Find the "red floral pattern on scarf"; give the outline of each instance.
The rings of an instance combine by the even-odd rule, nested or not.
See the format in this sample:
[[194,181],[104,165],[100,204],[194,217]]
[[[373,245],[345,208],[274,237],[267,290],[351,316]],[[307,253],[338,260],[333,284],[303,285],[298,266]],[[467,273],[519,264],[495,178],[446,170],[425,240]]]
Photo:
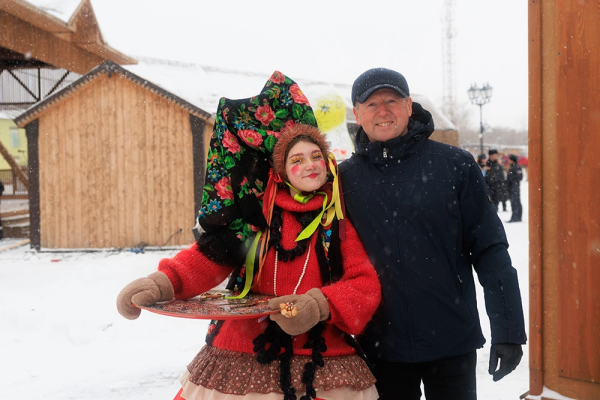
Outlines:
[[297,84],[295,84],[290,87],[290,92],[294,101],[298,103],[303,104],[309,105],[309,101],[308,100],[301,90]]
[[279,139],[280,135],[280,131],[266,131],[268,136],[273,136],[278,139]]
[[231,184],[231,181],[229,177],[224,177],[214,186],[217,191],[218,196],[222,199],[233,199],[233,192]]
[[226,131],[223,138],[223,146],[229,150],[229,152],[233,153],[234,154],[240,151],[240,146],[238,141],[236,137],[228,131]]
[[268,126],[270,122],[274,119],[275,119],[275,115],[273,111],[270,106],[267,104],[256,108],[255,115],[256,119],[260,121],[263,125]]
[[285,77],[281,72],[277,71],[275,71],[269,79],[272,82],[276,84],[279,84],[284,83],[285,79]]
[[263,141],[262,136],[257,132],[253,130],[239,130],[238,133],[239,137],[247,144],[253,147],[258,148],[259,148]]

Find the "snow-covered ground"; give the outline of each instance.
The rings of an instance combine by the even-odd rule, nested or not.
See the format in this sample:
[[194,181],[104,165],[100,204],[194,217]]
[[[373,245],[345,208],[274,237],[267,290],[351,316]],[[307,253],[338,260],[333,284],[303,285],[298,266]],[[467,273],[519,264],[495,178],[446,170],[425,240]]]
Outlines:
[[[131,252],[73,253],[36,253],[25,247],[2,251],[6,247],[21,240],[11,239],[0,242],[0,399],[45,400],[91,399],[98,400],[171,400],[179,388],[177,379],[189,362],[203,345],[207,325],[206,321],[172,318],[144,312],[138,320],[130,321],[123,318],[116,311],[115,300],[120,289],[130,281],[154,271],[160,259],[173,256],[176,251],[152,252],[137,254]],[[500,400],[515,399],[528,390],[528,347],[524,347],[524,356],[519,368],[499,382],[494,383],[488,373],[489,343],[478,354],[478,399],[483,400]],[[528,267],[527,182],[522,183],[522,202],[525,207],[522,223],[505,223],[513,265],[518,271],[526,321],[528,327]],[[489,339],[490,329],[483,301],[483,292],[478,290],[479,308],[485,336]],[[510,219],[510,212],[499,212],[503,221]]]

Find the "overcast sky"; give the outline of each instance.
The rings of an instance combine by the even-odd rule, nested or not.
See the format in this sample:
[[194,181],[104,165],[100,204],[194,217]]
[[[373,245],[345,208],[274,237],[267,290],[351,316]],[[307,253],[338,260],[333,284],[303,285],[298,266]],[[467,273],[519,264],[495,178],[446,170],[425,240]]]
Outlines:
[[[306,0],[299,1],[177,0],[91,0],[105,40],[111,45],[125,54],[154,57],[266,73],[278,70],[293,78],[310,78],[350,84],[359,74],[372,67],[384,67],[397,70],[406,76],[412,93],[424,94],[441,107],[442,101],[442,39],[441,22],[444,0],[378,0],[348,1]],[[456,70],[458,103],[469,110],[473,127],[479,125],[479,108],[469,103],[467,92],[472,82],[482,86],[487,81],[494,88],[491,102],[483,107],[484,124],[527,129],[527,2],[516,0],[493,2],[477,0],[457,0],[455,17],[456,37]]]

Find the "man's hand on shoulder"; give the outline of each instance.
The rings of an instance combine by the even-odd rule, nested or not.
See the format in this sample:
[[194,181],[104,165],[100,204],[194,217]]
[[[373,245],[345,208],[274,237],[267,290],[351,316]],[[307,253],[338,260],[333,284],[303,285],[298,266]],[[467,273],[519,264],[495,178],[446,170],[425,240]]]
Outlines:
[[[498,381],[513,371],[519,364],[523,356],[522,345],[510,343],[500,343],[496,344],[492,344],[490,352],[489,368],[488,373],[493,376],[493,381]],[[500,367],[498,368],[498,361],[500,361]]]

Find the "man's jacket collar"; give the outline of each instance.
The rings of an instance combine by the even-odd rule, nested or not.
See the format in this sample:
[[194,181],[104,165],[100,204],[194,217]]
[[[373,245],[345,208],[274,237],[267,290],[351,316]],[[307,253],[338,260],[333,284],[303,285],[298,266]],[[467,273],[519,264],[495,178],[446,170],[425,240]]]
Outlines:
[[409,120],[408,131],[405,135],[383,142],[370,142],[365,132],[361,127],[357,133],[355,141],[357,154],[362,156],[369,157],[370,162],[376,164],[384,164],[391,160],[400,160],[408,158],[419,150],[434,131],[434,123],[431,114],[418,103],[413,102],[412,106],[413,112]]

